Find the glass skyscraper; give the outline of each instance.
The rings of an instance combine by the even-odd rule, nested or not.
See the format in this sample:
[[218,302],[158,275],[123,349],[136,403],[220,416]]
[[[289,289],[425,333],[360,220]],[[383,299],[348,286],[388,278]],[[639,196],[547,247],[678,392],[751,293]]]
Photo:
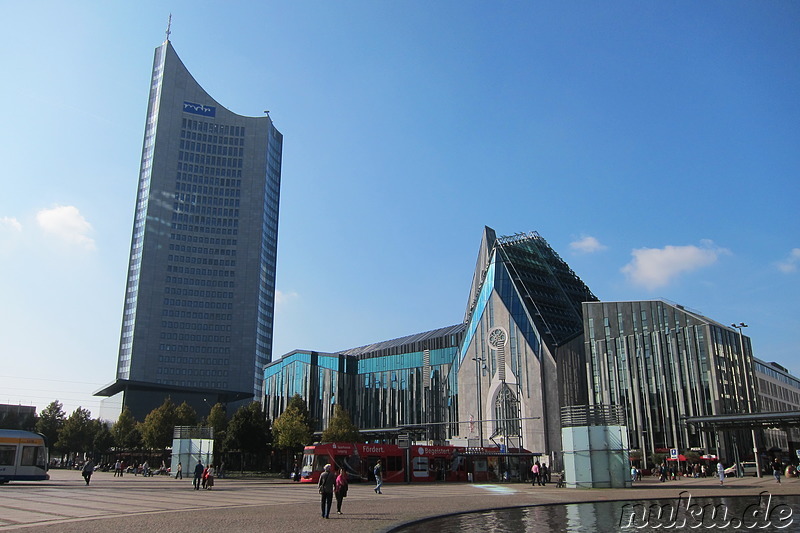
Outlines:
[[140,419],[169,396],[177,403],[187,400],[201,413],[214,403],[252,399],[261,395],[264,365],[271,361],[277,237],[283,137],[268,116],[248,117],[235,114],[219,104],[195,81],[167,39],[155,52],[143,144],[118,359],[116,381],[95,394],[103,396],[122,394],[122,402]]

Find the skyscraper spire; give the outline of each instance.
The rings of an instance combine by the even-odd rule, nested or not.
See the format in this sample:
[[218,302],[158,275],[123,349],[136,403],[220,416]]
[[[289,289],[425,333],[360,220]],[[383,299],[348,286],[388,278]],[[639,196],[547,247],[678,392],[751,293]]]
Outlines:
[[166,31],[166,37],[165,42],[168,41],[171,33],[171,12],[169,15],[168,21],[168,25]]

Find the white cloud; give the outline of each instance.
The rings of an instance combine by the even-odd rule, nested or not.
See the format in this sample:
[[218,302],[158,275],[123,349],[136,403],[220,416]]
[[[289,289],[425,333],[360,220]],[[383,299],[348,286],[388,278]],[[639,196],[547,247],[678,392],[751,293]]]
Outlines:
[[589,236],[585,236],[580,239],[569,244],[571,249],[580,253],[593,253],[607,249],[607,247],[599,242],[595,237]]
[[275,308],[282,307],[299,298],[299,294],[295,292],[284,292],[280,290],[276,290],[275,295]]
[[20,222],[16,218],[10,217],[2,217],[0,220],[0,228],[7,230],[12,230],[18,232],[22,232],[22,226]]
[[715,247],[712,241],[701,241],[701,247],[691,245],[685,246],[666,246],[661,249],[645,248],[635,249],[631,252],[633,256],[633,260],[620,270],[628,277],[633,284],[650,289],[656,289],[667,285],[681,274],[693,271],[710,265],[716,262],[719,256],[730,253],[727,249]]
[[782,272],[787,273],[791,273],[797,271],[798,267],[798,263],[800,263],[800,248],[793,248],[788,257],[784,260],[776,263],[777,268]]
[[72,206],[57,206],[50,209],[42,209],[36,214],[36,219],[41,229],[45,232],[58,238],[68,244],[74,244],[89,250],[93,250],[95,246],[94,240],[87,235],[92,231],[92,226],[84,218],[76,207]]

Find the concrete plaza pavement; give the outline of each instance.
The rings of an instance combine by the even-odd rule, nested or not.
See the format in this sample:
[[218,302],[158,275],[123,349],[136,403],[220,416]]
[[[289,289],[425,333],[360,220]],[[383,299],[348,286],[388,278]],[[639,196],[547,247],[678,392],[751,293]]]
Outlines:
[[340,516],[333,511],[329,520],[322,519],[316,487],[284,480],[221,479],[212,490],[193,491],[190,478],[176,480],[166,476],[144,478],[127,474],[123,478],[113,477],[113,473],[97,472],[87,487],[78,471],[52,470],[48,482],[16,482],[0,486],[0,532],[14,530],[52,532],[107,532],[122,533],[235,531],[240,532],[301,532],[331,529],[358,532],[387,532],[399,525],[431,517],[464,512],[523,506],[601,501],[629,501],[645,499],[677,499],[682,491],[689,491],[694,498],[716,496],[756,496],[767,490],[777,499],[782,495],[800,495],[800,480],[783,478],[779,485],[772,477],[728,479],[722,487],[716,478],[686,479],[662,483],[652,478],[636,483],[632,489],[575,489],[531,486],[523,483],[484,484],[446,483],[385,484],[382,496],[375,494],[371,484],[352,484]]

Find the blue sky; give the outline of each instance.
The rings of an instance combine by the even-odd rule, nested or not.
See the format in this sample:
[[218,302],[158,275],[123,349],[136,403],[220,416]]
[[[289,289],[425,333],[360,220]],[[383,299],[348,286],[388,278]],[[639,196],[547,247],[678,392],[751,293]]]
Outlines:
[[278,259],[275,358],[295,348],[336,351],[461,322],[484,224],[504,235],[537,230],[602,300],[670,299],[724,323],[745,321],[758,358],[780,362],[800,376],[800,216],[797,208],[800,197],[800,4],[793,2],[502,2],[410,1],[318,2],[3,2],[4,31],[0,33],[4,127],[0,128],[3,191],[0,200],[0,403],[44,406],[57,398],[69,414],[79,405],[99,415],[99,400],[90,393],[114,379],[139,163],[153,51],[163,40],[169,13],[173,15],[171,42],[199,83],[223,105],[242,115],[269,113],[285,137]]

